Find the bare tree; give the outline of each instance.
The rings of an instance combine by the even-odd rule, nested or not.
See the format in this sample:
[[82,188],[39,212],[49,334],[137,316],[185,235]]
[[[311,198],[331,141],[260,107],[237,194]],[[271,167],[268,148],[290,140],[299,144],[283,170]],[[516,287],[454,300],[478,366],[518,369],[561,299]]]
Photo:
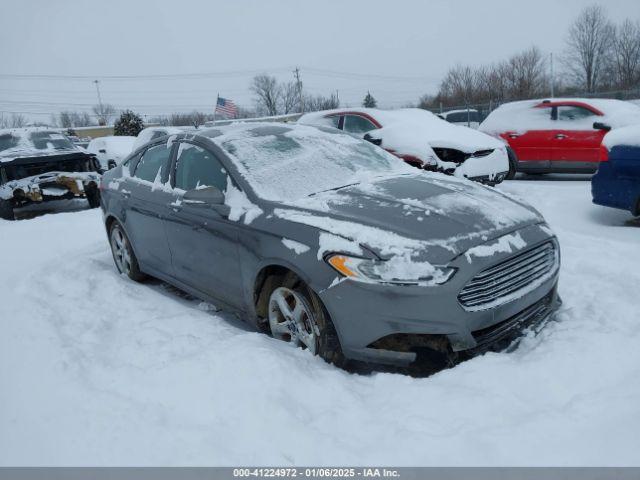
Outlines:
[[511,57],[502,68],[503,75],[506,75],[507,85],[507,93],[510,98],[517,99],[523,99],[532,98],[540,95],[546,87],[547,82],[546,69],[545,70],[546,63],[543,59],[541,51],[535,46]]
[[89,126],[93,124],[92,120],[90,116],[87,112],[63,111],[58,114],[58,118],[56,122],[58,125],[64,128],[81,127]]
[[116,108],[109,104],[97,104],[92,107],[93,112],[97,116],[99,125],[108,125],[113,117],[114,117],[116,113]]
[[281,111],[285,114],[296,112],[301,112],[299,89],[298,83],[294,82],[290,82],[285,84],[280,87],[281,95],[281,103],[282,107]]
[[316,96],[310,95],[305,95],[303,100],[305,107],[305,111],[309,112],[316,111],[334,109],[339,108],[340,104],[337,94],[330,94],[329,96],[317,95]]
[[5,117],[3,113],[0,116],[0,128],[21,128],[27,126],[27,119],[24,115],[16,113],[12,113],[10,117]]
[[613,53],[615,73],[617,80],[617,87],[624,89],[637,87],[640,82],[640,22],[627,19],[620,25],[616,29],[613,44]]
[[268,115],[278,115],[278,107],[282,94],[282,90],[275,77],[264,74],[254,77],[250,88],[256,96],[256,101],[259,112],[263,112]]
[[587,92],[594,92],[600,84],[602,74],[606,67],[607,56],[611,48],[611,40],[613,36],[614,28],[607,18],[603,8],[597,4],[586,8],[582,12],[570,27],[567,42],[567,51],[565,61],[569,69],[574,75],[578,84],[585,88]]

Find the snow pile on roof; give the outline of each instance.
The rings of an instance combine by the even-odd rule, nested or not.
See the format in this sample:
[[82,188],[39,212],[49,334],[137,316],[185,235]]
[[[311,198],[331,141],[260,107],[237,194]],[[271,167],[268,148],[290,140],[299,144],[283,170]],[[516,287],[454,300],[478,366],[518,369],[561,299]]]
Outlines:
[[565,129],[570,130],[592,130],[595,121],[607,124],[614,128],[640,123],[640,106],[624,101],[609,99],[559,98],[553,98],[551,102],[571,102],[584,103],[593,107],[602,112],[603,116],[591,116],[580,119],[570,120],[552,120],[549,108],[534,108],[542,103],[542,99],[520,101],[507,103],[502,105],[488,115],[479,127],[481,131],[491,134],[497,134],[509,131],[524,132],[531,130]]
[[632,146],[640,146],[640,124],[634,125],[615,129],[605,135],[602,143],[609,149],[619,145]]

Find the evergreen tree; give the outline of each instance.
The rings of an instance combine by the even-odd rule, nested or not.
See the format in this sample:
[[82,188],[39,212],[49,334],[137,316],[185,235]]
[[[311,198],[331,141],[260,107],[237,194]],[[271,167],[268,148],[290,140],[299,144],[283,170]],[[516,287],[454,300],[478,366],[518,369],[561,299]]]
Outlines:
[[119,136],[137,136],[145,127],[142,118],[131,110],[125,110],[114,124],[114,135]]
[[377,102],[373,96],[371,95],[369,91],[368,92],[363,101],[362,106],[368,108],[376,108],[377,106]]

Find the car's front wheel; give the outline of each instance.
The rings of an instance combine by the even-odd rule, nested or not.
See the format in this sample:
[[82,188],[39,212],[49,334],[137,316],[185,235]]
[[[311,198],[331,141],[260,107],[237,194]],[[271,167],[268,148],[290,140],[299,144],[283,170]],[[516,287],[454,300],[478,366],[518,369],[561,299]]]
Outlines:
[[509,164],[509,170],[505,178],[506,180],[510,180],[514,179],[517,172],[517,168],[518,160],[514,151],[509,147],[507,147],[507,151]]
[[124,274],[133,280],[138,282],[145,279],[146,275],[140,271],[139,265],[128,238],[121,225],[115,220],[111,225],[109,232],[109,236],[110,244],[115,264],[120,274]]
[[14,212],[13,207],[9,201],[4,199],[0,199],[0,218],[7,220],[15,220]]
[[319,297],[294,274],[288,274],[284,276],[270,277],[265,283],[265,288],[269,289],[268,312],[268,323],[271,333],[274,338],[292,343],[308,350],[314,355],[318,355],[328,362],[344,367],[346,363],[335,328]]

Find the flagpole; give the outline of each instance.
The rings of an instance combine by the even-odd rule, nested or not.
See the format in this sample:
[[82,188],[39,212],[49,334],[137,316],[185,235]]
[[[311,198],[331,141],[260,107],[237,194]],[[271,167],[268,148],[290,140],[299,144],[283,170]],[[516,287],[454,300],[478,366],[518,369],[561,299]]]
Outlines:
[[213,123],[215,127],[216,116],[216,112],[219,99],[219,93],[217,93],[216,103],[215,104],[213,116]]

